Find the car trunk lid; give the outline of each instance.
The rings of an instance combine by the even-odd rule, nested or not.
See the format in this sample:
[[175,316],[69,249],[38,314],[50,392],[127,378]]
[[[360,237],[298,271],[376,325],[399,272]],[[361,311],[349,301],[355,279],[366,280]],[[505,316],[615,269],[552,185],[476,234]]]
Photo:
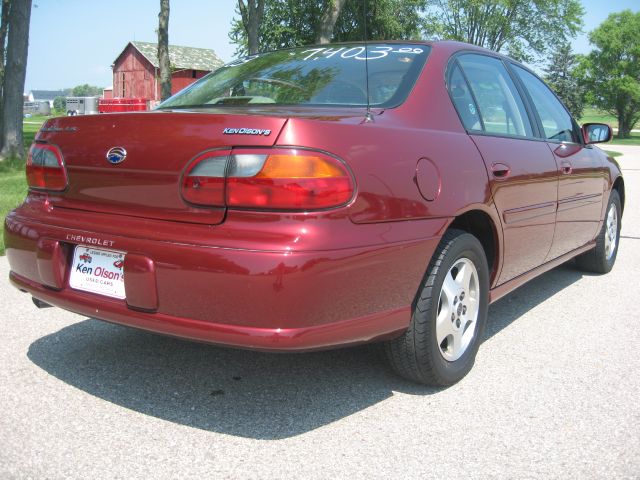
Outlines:
[[181,176],[187,164],[201,152],[214,149],[229,150],[233,147],[273,146],[287,118],[275,116],[181,112],[149,112],[136,114],[110,114],[57,118],[46,121],[35,140],[56,145],[62,153],[69,181],[66,191],[49,194],[52,207],[193,223],[218,224],[224,220],[225,208],[199,208],[186,203],[180,195]]

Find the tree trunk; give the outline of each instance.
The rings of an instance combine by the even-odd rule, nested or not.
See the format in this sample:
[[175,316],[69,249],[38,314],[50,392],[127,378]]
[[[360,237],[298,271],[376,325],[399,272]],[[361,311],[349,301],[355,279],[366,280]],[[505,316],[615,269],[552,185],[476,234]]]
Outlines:
[[618,133],[617,137],[621,139],[629,138],[630,136],[630,132],[631,128],[627,121],[626,115],[623,114],[618,116]]
[[160,0],[160,5],[158,35],[158,58],[160,70],[161,98],[162,102],[171,96],[171,68],[169,54],[168,27],[169,23],[170,4],[170,0]]
[[335,24],[345,2],[345,0],[330,0],[328,5],[322,16],[318,29],[316,37],[316,43],[321,44],[325,44],[330,43],[333,35],[333,31]]
[[247,0],[247,4],[242,0],[238,0],[238,5],[242,18],[242,22],[248,38],[248,49],[249,55],[253,55],[259,52],[259,34],[264,12],[264,0]]
[[6,65],[4,76],[2,119],[2,149],[0,153],[0,158],[14,157],[23,158],[24,154],[22,125],[23,113],[23,96],[26,74],[31,6],[31,0],[19,0],[11,3],[11,8],[9,14],[9,27],[7,48]]
[[[5,47],[8,29],[8,18],[10,6],[10,0],[2,0],[0,26],[0,113],[2,110],[2,99],[3,83],[5,64]],[[0,150],[2,146],[0,142]]]

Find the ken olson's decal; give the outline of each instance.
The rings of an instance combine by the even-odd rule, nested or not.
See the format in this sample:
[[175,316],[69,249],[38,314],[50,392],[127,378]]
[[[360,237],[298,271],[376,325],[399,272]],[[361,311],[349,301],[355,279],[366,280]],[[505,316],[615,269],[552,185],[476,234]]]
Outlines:
[[253,135],[262,135],[267,136],[271,134],[271,130],[265,129],[241,128],[226,128],[223,130],[223,134],[230,134]]

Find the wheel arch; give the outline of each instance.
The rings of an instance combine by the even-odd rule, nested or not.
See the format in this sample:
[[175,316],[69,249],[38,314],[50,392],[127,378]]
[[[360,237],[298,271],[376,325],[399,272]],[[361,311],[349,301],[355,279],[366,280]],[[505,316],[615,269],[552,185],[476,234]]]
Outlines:
[[622,176],[618,176],[614,182],[612,188],[612,190],[616,190],[618,193],[620,198],[621,206],[621,213],[625,212],[624,211],[625,201],[625,191],[624,180]]
[[457,229],[462,230],[475,236],[480,242],[485,252],[489,268],[490,278],[490,285],[493,285],[497,279],[501,265],[501,229],[497,221],[486,210],[475,208],[460,213],[452,219],[447,229]]

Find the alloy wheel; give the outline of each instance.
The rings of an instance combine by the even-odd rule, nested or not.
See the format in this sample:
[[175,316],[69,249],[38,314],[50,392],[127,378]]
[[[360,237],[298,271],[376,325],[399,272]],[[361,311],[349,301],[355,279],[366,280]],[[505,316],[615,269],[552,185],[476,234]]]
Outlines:
[[605,229],[605,254],[607,261],[611,260],[615,252],[617,246],[618,228],[618,218],[616,204],[611,204],[607,215]]
[[441,355],[448,361],[455,361],[463,355],[469,346],[475,334],[476,324],[478,316],[480,292],[478,272],[473,262],[467,258],[459,258],[452,266],[445,277],[439,297],[436,325],[436,336]]

